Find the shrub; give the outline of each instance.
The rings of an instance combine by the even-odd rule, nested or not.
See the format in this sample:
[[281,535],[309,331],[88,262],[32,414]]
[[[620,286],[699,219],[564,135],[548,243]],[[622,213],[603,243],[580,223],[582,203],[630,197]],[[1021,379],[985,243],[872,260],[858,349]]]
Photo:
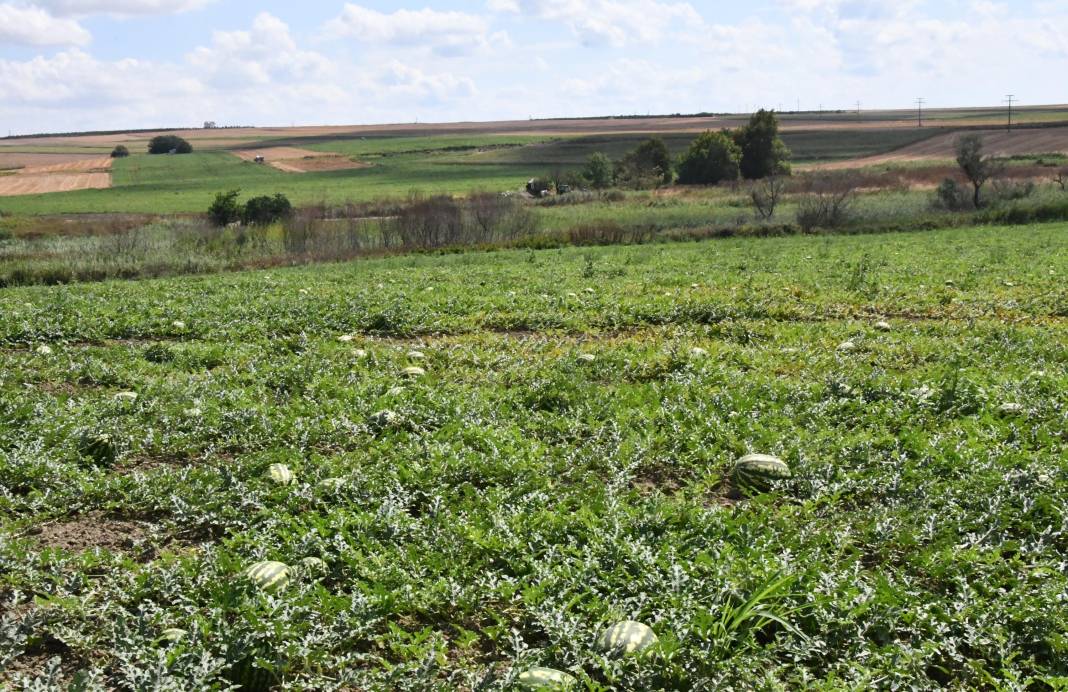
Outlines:
[[1036,190],[1035,184],[1031,181],[1018,181],[995,179],[992,184],[993,199],[997,202],[1005,202],[1021,200],[1032,196]]
[[721,182],[738,180],[740,173],[741,150],[727,133],[706,131],[694,140],[687,151],[680,159],[678,168],[680,184],[717,184]]
[[612,183],[612,162],[604,153],[596,152],[590,156],[585,167],[582,172],[582,176],[591,188],[596,189],[604,189],[610,187]]
[[785,182],[780,176],[770,176],[761,181],[753,184],[750,189],[750,200],[758,218],[769,221],[774,215],[776,209],[785,191]]
[[650,138],[626,155],[616,166],[614,174],[616,183],[634,189],[645,189],[671,183],[674,177],[669,150],[660,138]]
[[148,149],[148,153],[156,155],[173,153],[180,154],[185,154],[192,153],[193,149],[192,145],[183,138],[173,135],[161,135],[155,137],[149,142]]
[[841,227],[847,223],[851,215],[851,208],[855,198],[855,184],[848,174],[832,174],[813,178],[807,184],[807,193],[799,200],[797,212],[797,222],[804,232],[810,232],[817,228],[831,229]]
[[242,209],[237,200],[241,190],[232,190],[224,193],[217,193],[214,201],[208,211],[208,215],[212,222],[217,226],[226,226],[240,220],[242,215]]
[[933,207],[951,211],[962,211],[971,208],[972,204],[969,193],[955,180],[951,178],[945,178],[936,190],[933,202]]
[[117,145],[110,154],[111,158],[123,158],[128,157],[130,153],[127,147],[123,145]]
[[241,214],[242,222],[247,225],[267,225],[289,217],[293,211],[292,205],[286,196],[280,193],[273,196],[261,196],[252,198],[247,201]]

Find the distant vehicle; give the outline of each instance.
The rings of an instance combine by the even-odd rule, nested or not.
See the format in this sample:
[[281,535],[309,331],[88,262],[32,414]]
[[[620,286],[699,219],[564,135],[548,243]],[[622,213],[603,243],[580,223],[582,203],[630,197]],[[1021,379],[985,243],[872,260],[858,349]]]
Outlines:
[[265,162],[265,157],[261,155],[258,155],[254,157],[254,162],[260,164],[266,163]]

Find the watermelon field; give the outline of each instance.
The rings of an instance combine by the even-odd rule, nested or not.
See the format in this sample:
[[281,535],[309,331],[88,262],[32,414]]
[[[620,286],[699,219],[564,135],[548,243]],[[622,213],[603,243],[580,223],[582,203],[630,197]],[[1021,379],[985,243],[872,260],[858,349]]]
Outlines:
[[[803,236],[623,247],[409,256],[201,277],[4,289],[0,302],[0,688],[104,690],[505,690],[525,688],[590,690],[1065,690],[1068,684],[1068,224],[871,236]],[[735,462],[752,453],[781,459],[787,473],[760,457],[738,475]]]

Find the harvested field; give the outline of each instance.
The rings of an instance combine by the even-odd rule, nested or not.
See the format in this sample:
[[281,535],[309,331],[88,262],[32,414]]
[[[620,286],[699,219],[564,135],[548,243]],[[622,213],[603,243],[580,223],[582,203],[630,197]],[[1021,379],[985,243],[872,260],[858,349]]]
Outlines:
[[349,170],[369,167],[370,164],[363,163],[342,155],[320,152],[292,147],[273,147],[269,148],[234,151],[234,154],[247,161],[251,161],[260,156],[264,157],[266,163],[279,170],[292,173],[302,173],[314,171]]
[[7,152],[0,149],[0,170],[12,170],[33,167],[47,167],[85,161],[100,161],[100,154],[54,153]]
[[[1068,154],[1068,127],[1014,131],[1010,133],[1004,130],[980,130],[973,132],[983,137],[987,153],[997,156],[1011,156],[1052,153]],[[959,131],[935,136],[886,154],[825,164],[818,164],[812,167],[826,170],[860,168],[870,166],[928,160],[953,159],[956,140],[962,135]]]
[[95,157],[38,165],[27,166],[16,171],[14,175],[3,176],[0,180],[0,196],[9,196],[48,193],[87,189],[103,189],[111,186],[110,170],[113,160],[107,157]]

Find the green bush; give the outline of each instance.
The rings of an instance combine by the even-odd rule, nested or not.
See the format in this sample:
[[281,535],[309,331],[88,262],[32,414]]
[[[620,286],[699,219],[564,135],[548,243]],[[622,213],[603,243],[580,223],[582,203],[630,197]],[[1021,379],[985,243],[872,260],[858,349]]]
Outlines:
[[758,179],[773,175],[790,175],[789,160],[791,153],[779,136],[779,124],[775,112],[762,109],[753,115],[747,125],[734,132],[734,138],[742,153],[740,164],[741,174],[747,179]]
[[215,199],[209,208],[208,215],[212,222],[217,226],[226,226],[242,219],[243,209],[237,200],[241,190],[232,190],[224,193],[217,193]]
[[680,159],[678,169],[678,181],[682,184],[717,184],[721,182],[738,180],[740,173],[740,163],[743,152],[726,132],[715,132],[707,131],[696,138],[691,144],[688,150]]
[[286,196],[282,194],[277,194],[273,196],[261,196],[252,198],[245,204],[241,217],[244,224],[249,225],[267,225],[289,217],[293,211],[292,205]]
[[160,135],[150,140],[148,147],[148,153],[156,155],[173,153],[180,154],[185,154],[192,153],[193,149],[192,145],[183,138],[173,135]]
[[592,189],[602,189],[610,187],[612,183],[612,163],[608,156],[601,152],[597,152],[591,155],[582,173],[582,176]]
[[113,150],[110,155],[111,158],[124,158],[130,156],[129,149],[124,145],[119,144]]

